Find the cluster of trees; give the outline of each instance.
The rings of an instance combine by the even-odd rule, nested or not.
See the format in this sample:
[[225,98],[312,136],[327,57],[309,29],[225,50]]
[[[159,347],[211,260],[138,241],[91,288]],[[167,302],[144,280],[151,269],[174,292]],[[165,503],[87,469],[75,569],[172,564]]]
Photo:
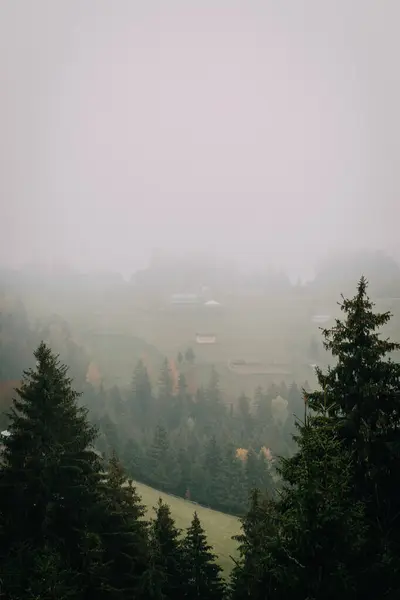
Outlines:
[[[246,600],[315,600],[400,598],[400,497],[397,486],[400,469],[400,365],[392,359],[400,346],[379,335],[379,329],[389,321],[390,313],[376,313],[367,293],[367,283],[362,277],[355,298],[342,300],[345,318],[323,333],[326,345],[336,362],[324,372],[317,368],[320,390],[305,393],[306,409],[297,424],[296,447],[290,456],[279,459],[274,487],[254,475],[250,506],[242,520],[242,531],[238,538],[239,554],[229,582],[225,585],[196,513],[186,535],[179,535],[167,506],[159,502],[154,519],[147,523],[141,502],[113,452],[106,465],[93,448],[97,439],[64,367],[43,343],[36,353],[36,369],[27,371],[10,416],[9,437],[5,439],[0,472],[0,585],[4,599],[129,598],[180,598]],[[206,438],[208,452],[198,471],[208,469],[209,493],[225,495],[223,472],[236,493],[240,488],[234,471],[225,471],[228,461],[221,458],[224,470],[217,471],[214,464],[223,446],[221,430],[231,425],[235,442],[243,434],[256,441],[260,426],[243,397],[235,414],[220,403],[216,373],[208,387],[191,400],[182,383],[177,394],[171,388],[167,365],[163,370],[157,395],[153,395],[143,364],[136,368],[131,402],[116,396],[113,408],[129,430],[132,425],[131,409],[144,440],[150,431],[152,443],[145,449],[145,464],[167,485],[178,463],[172,457],[187,449],[176,444],[180,435],[198,442]],[[133,461],[132,470],[141,463],[139,442],[128,455]],[[170,423],[174,438],[157,421]],[[181,414],[187,426],[173,418]],[[260,403],[266,411],[271,402]],[[122,445],[134,443],[134,436]],[[141,402],[146,395],[150,404]],[[116,436],[115,447],[122,441]]]
[[297,450],[293,456],[280,460],[278,471],[280,476],[279,493],[272,498],[254,491],[250,509],[243,521],[242,533],[238,538],[241,557],[234,569],[232,579],[232,599],[237,600],[318,600],[400,598],[400,497],[398,487],[398,475],[400,471],[400,365],[391,358],[400,345],[380,337],[378,329],[389,321],[390,313],[375,313],[366,292],[367,282],[362,278],[354,299],[344,299],[341,307],[345,314],[344,321],[338,320],[333,328],[323,332],[326,346],[337,361],[325,372],[317,371],[321,390],[306,395],[308,409],[304,420],[297,424]]
[[155,518],[148,522],[141,501],[114,454],[106,464],[93,449],[97,432],[87,419],[86,411],[78,405],[78,393],[73,390],[66,369],[42,342],[35,354],[36,368],[26,371],[10,416],[9,435],[3,440],[2,461],[0,472],[0,575],[1,597],[11,600],[111,599],[115,600],[150,599],[222,599],[224,592],[224,582],[196,513],[185,535],[181,536],[172,519],[168,507],[161,502],[156,508]]
[[[107,457],[116,449],[131,478],[162,490],[226,512],[241,515],[246,511],[249,493],[255,487],[271,489],[273,485],[274,468],[268,450],[274,455],[289,454],[295,447],[291,435],[294,430],[294,414],[301,415],[305,412],[301,389],[294,383],[288,388],[285,384],[273,385],[267,390],[257,389],[253,400],[242,395],[234,406],[228,406],[222,401],[217,371],[213,370],[208,384],[194,395],[188,392],[185,377],[181,374],[175,391],[167,359],[161,371],[157,390],[153,390],[146,366],[140,361],[135,368],[131,390],[122,390],[116,387],[108,391],[100,389],[89,401],[101,433],[97,446]],[[274,418],[274,403],[277,398],[287,404],[286,419]],[[99,407],[107,407],[107,412],[99,417]]]

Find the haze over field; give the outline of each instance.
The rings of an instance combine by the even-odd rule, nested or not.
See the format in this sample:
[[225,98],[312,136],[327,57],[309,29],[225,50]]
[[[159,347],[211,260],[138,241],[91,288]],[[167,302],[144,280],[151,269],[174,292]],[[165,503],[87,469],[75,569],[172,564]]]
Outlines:
[[15,265],[31,261],[51,263],[65,262],[84,269],[98,267],[128,272],[144,265],[154,247],[180,252],[203,250],[247,264],[274,264],[299,273],[313,266],[317,257],[333,249],[382,248],[400,257],[396,231],[400,213],[399,137],[400,73],[397,67],[400,5],[396,0],[356,0],[206,1],[134,2],[130,0],[2,1],[0,9],[0,95],[1,219],[0,255],[2,264]]
[[0,0],[0,597],[10,599],[189,600],[338,600],[400,598],[400,248],[400,139],[399,0]]

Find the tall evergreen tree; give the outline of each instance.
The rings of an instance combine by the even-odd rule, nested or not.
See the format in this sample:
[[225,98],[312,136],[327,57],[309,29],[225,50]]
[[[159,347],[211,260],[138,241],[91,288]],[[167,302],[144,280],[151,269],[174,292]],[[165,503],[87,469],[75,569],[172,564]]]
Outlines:
[[168,489],[169,481],[169,475],[168,471],[170,454],[169,451],[169,441],[166,429],[159,424],[155,430],[153,442],[148,451],[147,456],[147,465],[148,473],[147,478],[154,485],[164,490]]
[[69,573],[76,591],[76,598],[94,597],[100,581],[100,540],[98,534],[98,519],[102,509],[102,498],[100,482],[102,467],[100,459],[91,449],[96,437],[96,431],[87,422],[85,409],[77,407],[78,393],[73,390],[65,367],[45,344],[41,343],[35,353],[36,367],[25,372],[11,412],[9,430],[11,435],[4,440],[3,462],[0,474],[0,508],[1,520],[0,543],[0,567],[2,574],[3,591],[11,597],[25,598],[38,569],[37,556],[49,557],[55,570],[61,564]]
[[225,491],[223,501],[223,509],[230,513],[243,515],[247,507],[247,490],[244,472],[244,468],[242,462],[236,457],[236,447],[231,443],[227,444],[225,455],[223,458],[224,462],[225,478]]
[[248,493],[255,489],[262,489],[263,483],[261,476],[259,458],[256,452],[250,447],[247,454],[245,466],[245,474]]
[[[279,524],[274,544],[269,547],[270,570],[267,584],[272,590],[279,589],[287,599],[318,598],[333,600],[340,598],[352,600],[359,594],[357,582],[360,565],[360,551],[363,546],[366,534],[364,508],[362,503],[353,499],[353,473],[352,456],[332,429],[331,420],[321,413],[314,417],[307,417],[305,424],[298,426],[300,433],[297,437],[298,451],[294,457],[282,460],[278,471],[283,481],[275,514]],[[278,597],[271,591],[270,598]]]
[[179,538],[180,532],[176,527],[170,512],[169,506],[160,499],[157,506],[155,507],[156,517],[152,523],[150,530],[151,546],[153,554],[152,559],[153,576],[153,580],[157,580],[161,593],[161,597],[167,600],[174,600],[182,596],[183,559],[181,542]]
[[267,559],[268,555],[267,542],[268,537],[276,533],[276,524],[271,516],[273,511],[272,507],[258,489],[254,489],[250,495],[250,504],[249,509],[245,516],[241,519],[242,529],[241,533],[233,538],[238,542],[239,558],[235,563],[231,576],[230,584],[231,592],[230,597],[234,600],[269,600],[270,596],[267,587],[267,578],[269,574]]
[[124,453],[123,451],[122,461],[127,473],[132,479],[136,480],[140,480],[143,476],[143,470],[144,460],[142,447],[140,445],[136,440],[131,438],[132,439],[128,439],[124,447]]
[[161,405],[165,405],[171,398],[173,394],[173,382],[170,368],[169,363],[167,358],[165,358],[164,362],[163,362],[158,383],[158,397],[161,402]]
[[112,598],[116,600],[127,600],[133,598],[146,598],[144,581],[149,558],[146,523],[143,518],[145,512],[132,482],[128,480],[122,467],[114,453],[109,462],[104,487],[104,494],[106,501],[106,508],[102,525],[101,534],[104,550],[105,571],[107,575],[106,583],[97,598]]
[[222,508],[224,500],[224,495],[226,488],[226,472],[221,448],[217,441],[215,436],[212,436],[208,442],[205,449],[204,464],[205,473],[207,474],[207,482],[205,490],[207,502],[218,508]]
[[279,470],[283,483],[277,501],[265,499],[256,489],[252,494],[250,511],[242,521],[242,534],[238,536],[240,560],[234,570],[232,578],[234,600],[284,600],[324,599],[329,600],[357,598],[357,575],[359,567],[359,553],[365,538],[363,504],[355,502],[352,493],[352,467],[351,456],[332,430],[329,419],[320,415],[308,419],[305,425],[299,425],[298,451],[294,457],[282,460]]
[[196,512],[195,512],[190,526],[187,531],[183,544],[184,560],[185,569],[181,596],[187,600],[222,600],[224,592],[224,584],[221,577],[222,568],[215,561],[216,557],[212,552],[211,546],[208,544],[207,539]]
[[139,360],[134,370],[132,388],[132,395],[130,399],[131,412],[134,418],[138,419],[141,424],[145,424],[150,415],[153,404],[152,389],[148,372],[142,360]]
[[336,358],[336,364],[324,373],[317,368],[317,377],[322,390],[308,394],[308,404],[313,411],[320,411],[325,407],[340,436],[354,456],[354,477],[353,486],[355,499],[363,502],[370,527],[364,556],[365,572],[361,577],[359,584],[365,598],[389,597],[389,594],[400,594],[400,497],[397,480],[400,469],[400,364],[393,362],[389,355],[400,349],[400,345],[380,336],[379,329],[390,321],[391,312],[379,313],[374,312],[374,306],[367,294],[367,281],[362,276],[354,299],[343,299],[341,309],[345,315],[344,321],[337,320],[333,329],[323,330],[325,348]]

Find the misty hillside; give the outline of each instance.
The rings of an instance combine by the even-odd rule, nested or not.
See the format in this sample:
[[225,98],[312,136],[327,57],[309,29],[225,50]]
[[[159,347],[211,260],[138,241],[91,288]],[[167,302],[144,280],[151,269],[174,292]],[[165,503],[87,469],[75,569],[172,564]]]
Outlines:
[[400,70],[400,0],[221,0],[216,1],[0,0],[0,599],[10,600],[400,600],[400,201]]

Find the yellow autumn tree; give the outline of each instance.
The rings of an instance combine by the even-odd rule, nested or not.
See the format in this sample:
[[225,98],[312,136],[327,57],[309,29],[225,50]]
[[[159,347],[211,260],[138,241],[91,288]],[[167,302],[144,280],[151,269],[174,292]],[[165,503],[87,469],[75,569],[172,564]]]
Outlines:
[[237,448],[236,453],[236,457],[244,463],[246,462],[248,454],[248,450],[243,448]]

